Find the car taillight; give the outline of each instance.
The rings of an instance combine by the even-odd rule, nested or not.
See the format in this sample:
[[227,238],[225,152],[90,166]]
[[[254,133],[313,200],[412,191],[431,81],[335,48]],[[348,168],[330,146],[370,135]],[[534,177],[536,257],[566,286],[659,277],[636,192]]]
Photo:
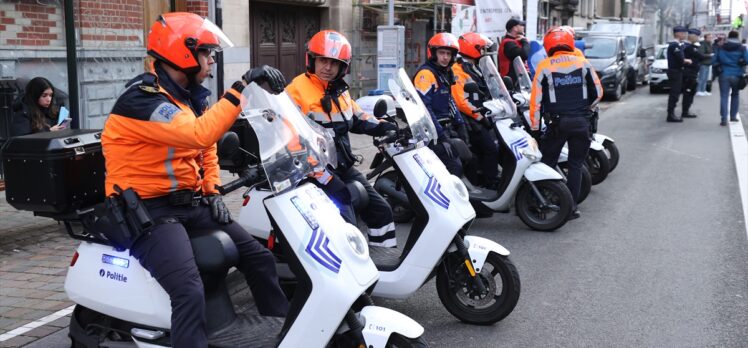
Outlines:
[[70,263],[70,267],[76,266],[75,265],[78,259],[79,255],[80,254],[76,251],[73,256]]
[[272,251],[275,245],[275,237],[273,233],[271,232],[268,237],[267,244],[267,248]]

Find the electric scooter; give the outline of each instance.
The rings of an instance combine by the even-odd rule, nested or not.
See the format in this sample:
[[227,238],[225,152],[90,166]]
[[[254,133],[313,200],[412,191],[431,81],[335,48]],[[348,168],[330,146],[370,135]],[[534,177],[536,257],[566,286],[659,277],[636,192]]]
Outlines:
[[[373,291],[372,295],[389,298],[406,298],[411,296],[430,279],[435,276],[438,296],[447,310],[460,320],[471,324],[486,325],[499,321],[512,312],[519,298],[520,290],[519,274],[509,258],[509,251],[495,242],[479,237],[468,235],[468,230],[475,216],[466,188],[462,181],[448,172],[443,164],[426,145],[434,141],[436,134],[435,126],[405,71],[401,68],[389,82],[389,88],[399,104],[409,127],[374,140],[378,149],[394,170],[387,172],[400,177],[415,215],[415,220],[403,249],[370,246],[370,255],[379,270],[380,278]],[[265,224],[261,207],[251,203],[263,194],[254,188],[248,192],[249,203],[242,208],[238,221],[260,240],[266,240],[268,244],[275,244],[270,225]],[[378,103],[376,109],[386,109],[385,103]]]
[[[238,254],[236,247],[226,233],[219,230],[190,231],[191,243],[205,288],[207,328],[210,346],[231,347],[247,346],[310,347],[426,347],[422,339],[423,327],[403,314],[373,305],[367,291],[376,284],[380,274],[370,258],[366,241],[357,228],[343,221],[331,200],[317,186],[305,182],[310,174],[336,161],[334,146],[324,131],[312,128],[285,93],[272,96],[253,83],[245,87],[242,97],[243,112],[239,118],[251,126],[257,138],[255,148],[240,150],[259,160],[256,164],[247,166],[240,177],[220,188],[223,194],[248,185],[267,184],[271,193],[260,202],[270,221],[280,248],[298,281],[296,292],[285,319],[235,313],[225,282],[228,269],[237,264]],[[73,257],[65,282],[65,290],[69,298],[77,304],[71,319],[70,334],[74,347],[124,346],[151,347],[170,347],[171,304],[168,295],[129,252],[112,247],[106,240],[84,233],[75,237],[83,240]],[[240,143],[235,133],[229,131],[220,144],[221,151],[233,154]]]
[[[497,190],[491,190],[474,185],[465,177],[461,178],[467,187],[470,199],[478,218],[489,217],[495,212],[508,213],[513,205],[517,214],[526,225],[536,230],[551,231],[558,229],[566,223],[573,204],[573,199],[560,174],[540,161],[541,155],[536,140],[523,130],[521,120],[515,120],[516,108],[492,60],[487,56],[480,60],[479,65],[485,77],[492,99],[483,103],[482,112],[493,122],[499,143],[499,164],[502,170]],[[400,211],[399,219],[409,216],[403,213],[413,209],[406,197],[398,188],[402,186],[395,177],[382,175],[377,178],[374,186],[393,206],[393,212]],[[469,150],[462,140],[453,139],[451,143],[464,160]],[[377,175],[385,170],[386,164],[377,164],[377,168],[368,177]],[[477,85],[469,83],[465,86],[467,93],[478,92]]]

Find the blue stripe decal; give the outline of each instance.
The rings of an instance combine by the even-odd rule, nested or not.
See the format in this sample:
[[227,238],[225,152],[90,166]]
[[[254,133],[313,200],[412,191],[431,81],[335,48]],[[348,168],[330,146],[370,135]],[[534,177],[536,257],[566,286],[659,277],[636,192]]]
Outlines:
[[449,207],[450,201],[441,191],[441,186],[438,182],[435,177],[430,177],[425,190],[423,193],[438,205],[446,209]]
[[520,150],[523,148],[528,147],[529,144],[526,138],[521,138],[509,144],[510,150],[514,153],[516,160],[520,160],[522,158],[522,154]]
[[337,274],[339,272],[342,262],[342,260],[329,249],[329,238],[327,238],[323,231],[318,229],[312,229],[312,235],[305,249],[306,252],[319,264]]

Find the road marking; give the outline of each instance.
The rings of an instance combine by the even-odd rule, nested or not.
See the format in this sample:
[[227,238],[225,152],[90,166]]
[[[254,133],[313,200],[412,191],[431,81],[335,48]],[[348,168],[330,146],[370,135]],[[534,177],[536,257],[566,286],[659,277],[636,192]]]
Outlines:
[[746,229],[746,235],[748,238],[748,142],[742,122],[742,117],[738,116],[738,122],[729,122],[729,131],[738,179],[744,219],[744,226]]
[[75,305],[69,307],[58,311],[54,313],[8,332],[0,335],[0,342],[6,341],[30,331],[36,328],[47,324],[53,321],[66,316],[73,312]]

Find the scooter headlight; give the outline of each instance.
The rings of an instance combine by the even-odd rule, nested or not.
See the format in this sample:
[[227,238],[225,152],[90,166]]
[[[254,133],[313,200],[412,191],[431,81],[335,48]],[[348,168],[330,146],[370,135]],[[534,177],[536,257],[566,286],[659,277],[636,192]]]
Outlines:
[[536,162],[543,158],[538,146],[537,141],[528,134],[527,138],[528,140],[528,147],[521,149],[521,154],[531,161]]
[[451,175],[452,180],[455,191],[456,192],[458,197],[465,201],[469,201],[469,196],[468,191],[464,183],[457,177],[453,175]]
[[355,254],[363,259],[369,259],[369,253],[367,244],[361,232],[354,226],[349,224],[349,228],[346,231],[346,239],[350,248],[352,249]]

